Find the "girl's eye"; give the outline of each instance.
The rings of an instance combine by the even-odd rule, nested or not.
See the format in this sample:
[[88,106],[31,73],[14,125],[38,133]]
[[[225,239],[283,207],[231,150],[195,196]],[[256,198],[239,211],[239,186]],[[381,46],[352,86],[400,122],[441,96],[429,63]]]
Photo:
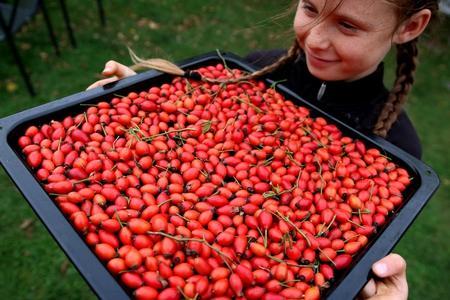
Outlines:
[[317,12],[315,8],[311,5],[307,3],[303,2],[302,5],[302,9],[308,13],[308,14],[313,15],[317,14]]
[[351,24],[346,22],[340,22],[339,24],[343,29],[348,31],[355,32],[359,29],[358,28]]

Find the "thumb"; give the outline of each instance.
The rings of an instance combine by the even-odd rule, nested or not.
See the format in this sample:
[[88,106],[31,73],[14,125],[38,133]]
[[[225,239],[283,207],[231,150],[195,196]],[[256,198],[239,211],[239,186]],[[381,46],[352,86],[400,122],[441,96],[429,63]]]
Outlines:
[[377,262],[373,265],[372,269],[375,275],[378,276],[376,294],[376,299],[408,299],[408,285],[406,275],[406,262],[400,255],[396,254],[390,254]]
[[106,63],[103,72],[102,70],[102,75],[106,76],[110,76],[114,75],[117,70],[117,62],[111,60]]
[[116,75],[119,79],[125,77],[131,76],[136,74],[135,72],[126,66],[112,60],[109,60],[105,65],[105,67],[103,71],[102,70],[102,75],[107,76],[111,76]]
[[384,278],[392,276],[400,276],[406,274],[406,262],[399,254],[392,253],[378,261],[373,265],[372,269],[376,276],[381,277],[379,278]]

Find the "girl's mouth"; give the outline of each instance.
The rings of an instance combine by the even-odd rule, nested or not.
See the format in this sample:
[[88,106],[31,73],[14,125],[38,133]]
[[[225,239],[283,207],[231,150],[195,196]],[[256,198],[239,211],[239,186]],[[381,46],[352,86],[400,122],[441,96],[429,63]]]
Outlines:
[[339,60],[319,57],[312,54],[308,51],[306,51],[306,57],[308,62],[312,65],[316,67],[324,67],[330,64],[330,63],[334,63],[338,61]]

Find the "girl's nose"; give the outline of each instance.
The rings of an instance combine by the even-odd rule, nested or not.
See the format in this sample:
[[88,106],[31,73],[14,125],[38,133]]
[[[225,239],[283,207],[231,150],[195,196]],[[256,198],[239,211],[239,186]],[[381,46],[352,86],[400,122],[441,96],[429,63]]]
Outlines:
[[326,29],[319,23],[312,27],[307,34],[305,42],[306,46],[311,49],[323,50],[328,48],[330,45],[330,41],[329,36]]

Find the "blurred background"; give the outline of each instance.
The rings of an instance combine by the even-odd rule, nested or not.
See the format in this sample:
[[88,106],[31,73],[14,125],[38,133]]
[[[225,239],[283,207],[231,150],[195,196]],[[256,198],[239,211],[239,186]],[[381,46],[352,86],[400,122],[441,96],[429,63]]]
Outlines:
[[[32,11],[33,18],[14,34],[16,52],[11,51],[5,36],[0,35],[0,118],[17,112],[82,91],[93,82],[102,78],[99,74],[107,60],[114,59],[126,64],[131,64],[126,47],[131,46],[140,57],[161,57],[175,62],[217,49],[226,50],[242,56],[254,50],[287,47],[293,39],[291,28],[293,14],[286,13],[293,1],[249,0],[219,0],[213,1],[191,0],[184,1],[158,0],[62,1],[44,0],[46,10]],[[421,58],[417,73],[417,80],[407,105],[407,109],[420,135],[424,150],[423,160],[437,171],[441,180],[441,187],[401,240],[395,250],[407,259],[410,299],[448,299],[449,292],[450,248],[450,164],[449,160],[450,114],[449,96],[450,88],[450,19],[442,14],[440,23],[422,39],[420,48]],[[87,299],[96,297],[33,212],[4,171],[0,168],[0,299]],[[31,97],[13,54],[19,54],[36,96]],[[393,79],[393,54],[387,58],[386,83],[389,87]],[[54,43],[47,27],[49,19]]]

